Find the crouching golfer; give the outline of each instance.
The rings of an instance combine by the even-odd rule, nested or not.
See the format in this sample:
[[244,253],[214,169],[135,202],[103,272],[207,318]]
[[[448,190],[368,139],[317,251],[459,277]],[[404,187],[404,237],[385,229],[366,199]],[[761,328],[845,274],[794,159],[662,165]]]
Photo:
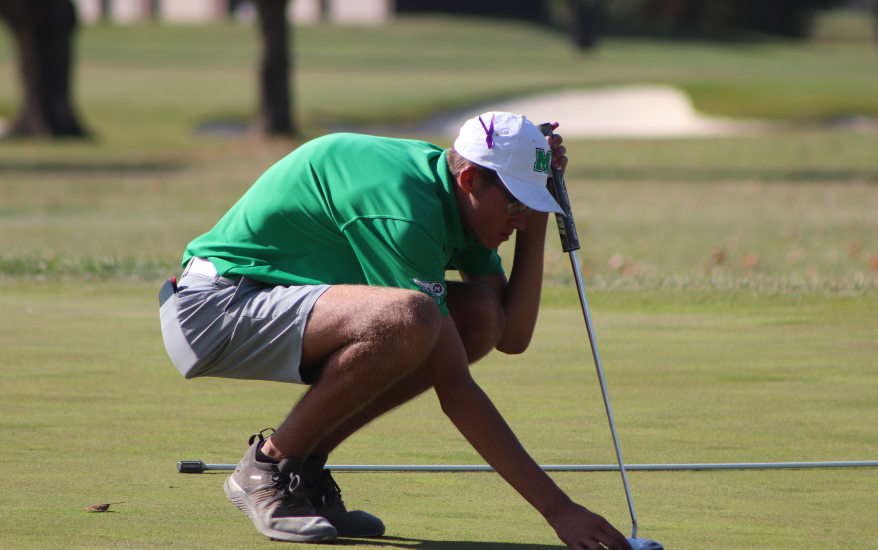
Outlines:
[[[545,186],[550,164],[563,169],[567,162],[559,135],[547,140],[533,123],[522,116],[495,111],[468,121],[448,151],[424,142],[348,134],[329,135],[304,144],[267,171],[212,230],[190,243],[183,257],[184,272],[177,288],[169,281],[160,293],[163,338],[170,357],[184,378],[207,376],[310,384],[310,388],[270,437],[253,436],[250,448],[224,486],[227,497],[251,519],[260,533],[273,539],[296,542],[332,541],[337,537],[380,537],[385,529],[381,520],[367,512],[347,510],[325,465],[329,453],[367,423],[433,387],[444,412],[480,455],[542,515],[570,548],[632,550],[624,536],[600,516],[575,503],[531,459],[489,399],[472,378],[468,367],[494,349],[507,353],[522,353],[529,344],[537,320],[548,213],[561,211]],[[496,249],[517,231],[512,273],[507,281]],[[462,282],[445,281],[446,269],[459,270]]]

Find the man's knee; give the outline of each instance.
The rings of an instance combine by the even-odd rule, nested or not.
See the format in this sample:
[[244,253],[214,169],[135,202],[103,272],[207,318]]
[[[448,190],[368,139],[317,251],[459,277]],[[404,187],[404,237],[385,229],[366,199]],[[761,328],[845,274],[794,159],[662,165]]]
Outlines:
[[447,304],[466,348],[470,362],[474,362],[488,353],[497,344],[503,333],[506,321],[505,311],[498,297],[485,285],[477,283],[456,283],[450,283]]
[[441,313],[432,299],[420,292],[402,289],[358,286],[337,286],[331,288],[317,301],[309,319],[304,338],[302,364],[307,365],[321,364],[338,351],[353,346],[362,352],[381,349],[385,353],[397,356],[400,364],[413,363],[415,367],[434,346],[441,326]]
[[390,298],[372,304],[369,323],[381,333],[407,339],[413,338],[419,341],[423,341],[431,349],[439,333],[442,317],[439,309],[432,299],[420,292],[400,289],[394,289]]

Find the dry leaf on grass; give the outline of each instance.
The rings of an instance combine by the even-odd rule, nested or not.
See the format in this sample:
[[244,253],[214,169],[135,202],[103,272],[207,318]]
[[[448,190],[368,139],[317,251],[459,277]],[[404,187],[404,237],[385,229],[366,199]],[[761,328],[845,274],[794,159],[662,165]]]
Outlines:
[[85,508],[85,511],[90,512],[107,512],[110,506],[114,504],[121,504],[124,502],[117,502],[115,503],[111,503],[94,505]]

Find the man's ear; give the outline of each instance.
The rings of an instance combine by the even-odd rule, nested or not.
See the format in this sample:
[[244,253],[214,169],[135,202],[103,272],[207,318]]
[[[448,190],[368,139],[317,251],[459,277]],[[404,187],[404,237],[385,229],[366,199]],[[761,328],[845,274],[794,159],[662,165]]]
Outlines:
[[471,195],[474,192],[477,185],[479,170],[475,166],[469,165],[462,169],[458,176],[458,182],[461,190]]

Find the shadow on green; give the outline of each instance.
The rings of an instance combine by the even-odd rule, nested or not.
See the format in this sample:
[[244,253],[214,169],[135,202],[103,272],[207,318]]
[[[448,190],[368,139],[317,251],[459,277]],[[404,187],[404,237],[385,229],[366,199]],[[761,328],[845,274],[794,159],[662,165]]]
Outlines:
[[78,174],[140,175],[153,174],[168,174],[179,171],[185,168],[186,164],[178,162],[162,161],[137,161],[127,162],[118,160],[103,162],[84,162],[45,160],[35,161],[6,160],[0,163],[0,173],[9,172],[38,175],[43,174],[61,174],[65,175]]
[[334,545],[349,546],[361,546],[389,547],[407,549],[431,550],[557,550],[560,545],[528,544],[501,542],[448,541],[403,538],[403,537],[384,536],[376,539],[339,539]]

